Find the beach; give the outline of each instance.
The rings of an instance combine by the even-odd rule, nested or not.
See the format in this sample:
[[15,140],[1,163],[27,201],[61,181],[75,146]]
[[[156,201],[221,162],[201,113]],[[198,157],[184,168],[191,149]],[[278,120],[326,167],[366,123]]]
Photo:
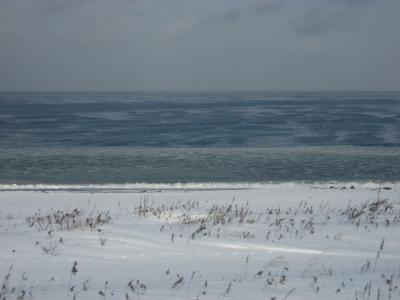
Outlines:
[[176,186],[148,189],[98,189],[52,189],[48,186],[22,190],[16,186],[0,191],[0,273],[2,281],[1,299],[222,299],[390,299],[399,299],[400,267],[400,185],[387,183],[316,184],[286,183],[233,188],[226,186],[213,187],[209,186]]

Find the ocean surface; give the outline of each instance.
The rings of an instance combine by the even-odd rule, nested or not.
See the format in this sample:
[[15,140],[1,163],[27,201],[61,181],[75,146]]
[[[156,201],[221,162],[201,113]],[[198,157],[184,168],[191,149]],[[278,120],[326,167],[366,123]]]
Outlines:
[[51,184],[60,185],[159,183],[161,184],[190,183],[343,182],[400,182],[400,93],[389,92],[165,92],[131,93],[88,93],[0,93],[0,186],[4,188],[13,185]]

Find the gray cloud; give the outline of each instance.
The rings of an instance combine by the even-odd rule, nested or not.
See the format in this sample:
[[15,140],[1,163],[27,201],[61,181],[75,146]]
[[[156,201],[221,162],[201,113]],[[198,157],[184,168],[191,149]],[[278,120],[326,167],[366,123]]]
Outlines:
[[30,0],[0,0],[0,90],[204,90],[245,89],[271,90],[316,89],[397,89],[400,85],[400,63],[398,56],[400,49],[400,39],[397,31],[400,26],[400,2],[396,0],[281,0],[250,0],[246,1],[230,0],[185,0]]
[[345,26],[346,18],[345,12],[341,9],[329,9],[313,8],[306,12],[298,18],[293,22],[294,31],[301,34],[322,34],[339,27]]
[[365,19],[371,17],[370,11],[376,9],[374,6],[377,2],[373,0],[332,0],[330,1],[309,1],[308,5],[304,6],[300,9],[301,13],[292,22],[294,30],[296,33],[308,35],[323,34],[333,30],[339,29],[345,31],[347,27],[354,28],[359,24],[365,22]]
[[253,18],[258,15],[266,15],[274,13],[277,13],[284,8],[284,3],[273,0],[274,1],[263,2],[250,5],[243,7],[239,7],[231,8],[219,14],[211,16],[203,22],[205,23],[203,24],[214,25],[231,23],[248,18]]

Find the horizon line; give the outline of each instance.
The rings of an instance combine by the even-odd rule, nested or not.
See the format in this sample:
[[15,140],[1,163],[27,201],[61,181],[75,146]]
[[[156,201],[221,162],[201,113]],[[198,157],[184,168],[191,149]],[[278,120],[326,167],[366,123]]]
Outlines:
[[303,89],[273,90],[260,90],[256,89],[240,90],[211,90],[195,90],[197,89],[189,90],[184,89],[168,90],[161,90],[155,89],[153,90],[19,90],[0,90],[0,93],[188,93],[192,92],[197,93],[229,93],[233,92],[238,93],[247,93],[251,92],[255,93],[259,92],[270,93],[293,93],[291,92],[300,93],[304,92],[307,93],[314,92],[318,93],[345,92],[351,92],[374,93],[383,93],[400,92],[400,90],[390,89],[359,90],[357,89],[352,90],[348,89]]

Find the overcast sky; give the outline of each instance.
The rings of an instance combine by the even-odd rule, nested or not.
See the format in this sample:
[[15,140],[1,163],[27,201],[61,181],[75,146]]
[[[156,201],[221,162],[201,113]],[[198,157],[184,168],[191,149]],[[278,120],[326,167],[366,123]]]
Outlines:
[[141,90],[400,90],[400,0],[114,0],[0,0],[0,91],[64,91],[99,90],[122,91]]

